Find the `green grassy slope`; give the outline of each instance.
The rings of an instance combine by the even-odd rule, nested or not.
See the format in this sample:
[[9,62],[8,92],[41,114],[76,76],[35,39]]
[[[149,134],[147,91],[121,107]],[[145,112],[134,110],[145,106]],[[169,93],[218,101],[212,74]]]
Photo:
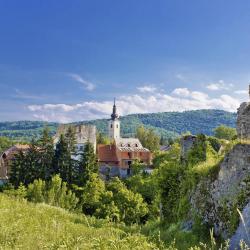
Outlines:
[[[193,134],[203,133],[209,135],[213,135],[213,129],[219,125],[224,124],[228,126],[235,127],[236,118],[236,114],[219,110],[196,110],[198,111],[175,112],[169,112],[146,114],[134,114],[121,117],[121,134],[126,137],[131,136],[135,133],[136,129],[139,125],[143,125],[147,127],[152,128],[161,135],[167,138],[176,136],[184,132],[189,131]],[[0,122],[0,136],[4,136],[22,140],[30,140],[33,136],[37,139],[46,123],[51,129],[52,133],[55,133],[58,123],[49,123],[34,121],[20,121],[18,122]],[[107,133],[107,119],[98,119],[100,120],[88,121],[83,121],[78,123],[92,124],[97,126],[97,129],[103,133]]]
[[153,244],[149,243],[144,236],[137,234],[127,234],[123,231],[106,222],[87,217],[83,215],[73,214],[61,209],[42,204],[36,204],[30,203],[24,200],[18,200],[8,197],[4,194],[0,194],[0,249],[23,249],[27,250],[32,249],[114,249],[157,249]]

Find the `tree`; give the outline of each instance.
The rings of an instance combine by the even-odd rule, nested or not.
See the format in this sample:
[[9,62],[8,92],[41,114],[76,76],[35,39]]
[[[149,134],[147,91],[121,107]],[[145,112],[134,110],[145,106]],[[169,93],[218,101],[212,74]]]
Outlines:
[[10,177],[10,182],[16,187],[17,187],[22,183],[26,186],[34,181],[39,175],[39,158],[38,149],[36,144],[34,140],[32,140],[32,141],[27,152],[23,152],[21,151],[17,154],[15,156],[12,162]]
[[72,191],[67,188],[67,186],[66,182],[63,182],[59,175],[56,175],[52,177],[51,181],[47,182],[44,181],[40,179],[39,180],[35,180],[32,184],[29,184],[27,191],[27,197],[29,201],[36,202],[36,203],[40,202],[44,202],[50,205],[59,207],[64,208],[69,210],[73,210],[77,207],[78,199]]
[[113,200],[113,194],[111,191],[107,191],[105,185],[104,181],[100,179],[100,178],[97,174],[93,173],[90,177],[82,191],[82,197],[81,204],[83,213],[96,216],[98,218],[103,218],[118,222],[120,218],[120,212],[118,208],[115,204]]
[[154,152],[155,151],[159,150],[160,144],[160,137],[152,130],[154,129],[147,129],[142,126],[141,126],[139,127],[138,127],[136,132],[136,136],[140,141],[144,147],[148,148],[149,150]]
[[214,129],[214,136],[219,139],[231,140],[237,137],[237,133],[235,128],[229,127],[224,125],[220,125],[220,126]]
[[107,190],[111,191],[113,193],[113,197],[114,205],[118,207],[120,220],[126,222],[124,223],[128,224],[138,223],[144,220],[148,213],[149,212],[147,204],[144,201],[141,195],[137,193],[133,193],[132,191],[127,189],[127,188],[124,184],[120,179],[116,177],[111,181],[107,184]]
[[90,178],[91,174],[96,173],[98,173],[99,168],[98,167],[97,158],[95,154],[93,145],[88,141],[85,145],[84,150],[81,156],[81,158],[79,164],[79,173],[78,184],[81,185],[85,184]]
[[53,139],[50,135],[48,127],[45,127],[42,133],[42,135],[38,142],[39,150],[39,152],[38,150],[40,160],[39,161],[39,174],[38,178],[42,179],[43,180],[49,180],[51,176],[52,172],[52,169],[54,154],[55,153]]
[[12,141],[6,137],[0,137],[0,156],[1,154],[1,153],[5,151],[5,150],[9,148],[13,145],[13,141]]
[[97,135],[97,144],[103,144],[107,145],[110,144],[110,139],[102,133],[98,132]]
[[59,141],[56,146],[55,155],[53,162],[53,174],[59,174],[63,181],[65,181],[70,184],[72,183],[73,175],[74,175],[73,172],[72,161],[70,149],[68,146],[68,142],[64,135],[61,135]]

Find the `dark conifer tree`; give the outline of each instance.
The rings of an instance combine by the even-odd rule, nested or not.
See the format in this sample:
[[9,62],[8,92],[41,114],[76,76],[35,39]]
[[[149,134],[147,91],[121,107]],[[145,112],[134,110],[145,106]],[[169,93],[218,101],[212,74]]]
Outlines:
[[70,184],[72,182],[72,178],[71,159],[71,153],[69,149],[67,141],[64,135],[62,135],[61,134],[60,139],[56,146],[55,155],[53,163],[53,174],[59,174],[63,181],[64,181]]
[[81,159],[79,163],[79,173],[78,184],[81,185],[85,185],[85,184],[89,179],[90,181],[91,174],[96,173],[98,173],[98,166],[96,154],[95,154],[93,145],[89,142],[87,142],[84,148],[84,150],[81,156]]
[[12,162],[12,166],[10,176],[10,182],[16,187],[20,185],[20,183],[22,183],[26,186],[31,183],[36,179],[39,178],[39,158],[38,149],[35,141],[33,139],[32,141],[29,148],[26,153],[21,151],[17,154]]
[[21,182],[21,181],[23,178],[24,173],[23,172],[23,165],[25,161],[25,157],[23,152],[21,150],[15,157],[12,162],[11,165],[10,179],[9,180],[11,184],[12,184],[17,188]]
[[50,132],[48,127],[45,127],[43,131],[42,135],[38,143],[39,143],[39,154],[40,158],[39,167],[39,178],[45,180],[49,180],[51,176],[53,171],[52,168],[54,155],[55,151],[54,148],[53,139],[49,132]]

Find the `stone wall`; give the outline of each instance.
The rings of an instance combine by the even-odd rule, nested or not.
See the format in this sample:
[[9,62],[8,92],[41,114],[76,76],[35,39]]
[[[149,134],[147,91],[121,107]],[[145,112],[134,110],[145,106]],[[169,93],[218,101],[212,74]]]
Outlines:
[[246,140],[250,140],[250,102],[245,102],[241,104],[238,110],[237,121],[237,130],[238,138],[241,139]]
[[204,221],[213,224],[216,234],[221,234],[226,238],[230,236],[233,232],[232,223],[233,216],[237,217],[238,216],[236,208],[243,209],[249,200],[250,188],[250,145],[245,144],[245,145],[238,144],[227,154],[220,166],[218,176],[213,179],[209,179],[207,178],[200,182],[193,194],[191,200],[192,208],[202,217]]
[[70,126],[74,129],[76,142],[77,145],[83,145],[88,141],[93,144],[95,151],[96,149],[96,127],[92,125],[75,125],[71,124],[73,125],[60,125],[54,138],[54,143],[56,144],[59,140],[61,134],[66,134],[68,129]]
[[182,160],[186,160],[187,158],[188,153],[190,150],[194,145],[197,140],[197,137],[192,135],[185,135],[187,136],[183,136],[180,141],[181,149],[181,158]]

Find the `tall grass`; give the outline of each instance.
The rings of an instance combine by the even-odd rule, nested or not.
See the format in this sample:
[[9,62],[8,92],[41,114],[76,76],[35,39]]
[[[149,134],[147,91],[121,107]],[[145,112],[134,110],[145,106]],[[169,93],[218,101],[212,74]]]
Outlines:
[[74,214],[62,209],[43,204],[36,204],[30,203],[24,200],[17,200],[0,193],[0,249],[26,249],[24,250],[35,249],[112,249],[158,249],[155,245],[147,241],[147,238],[137,233],[129,234],[109,223],[103,220],[97,220],[93,218],[78,214]]

